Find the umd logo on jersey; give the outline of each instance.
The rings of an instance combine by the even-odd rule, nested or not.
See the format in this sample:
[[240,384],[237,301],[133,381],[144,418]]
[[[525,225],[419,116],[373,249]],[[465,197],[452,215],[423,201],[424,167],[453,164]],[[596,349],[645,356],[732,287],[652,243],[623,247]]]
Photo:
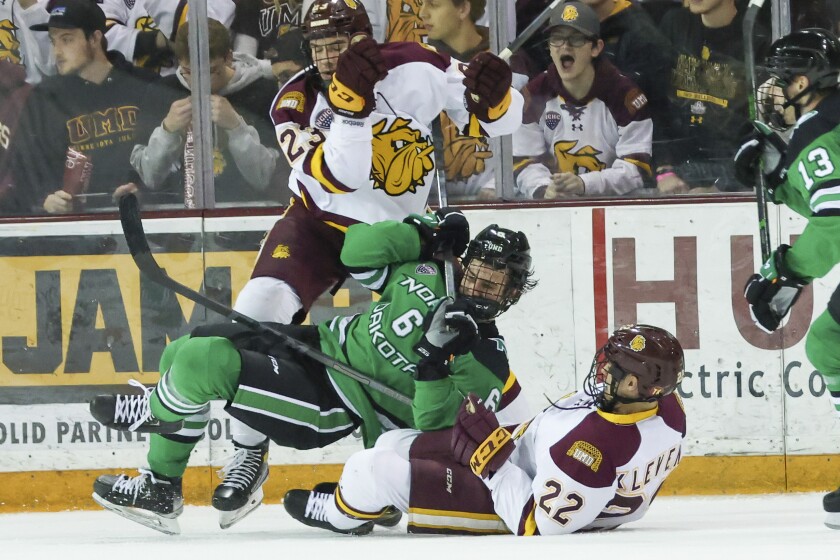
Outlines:
[[578,440],[567,451],[566,455],[582,463],[588,467],[594,472],[597,472],[603,459],[601,451],[593,445],[587,442]]
[[397,117],[386,129],[387,119],[383,119],[374,125],[372,131],[373,135],[372,146],[373,155],[371,177],[375,189],[382,189],[390,196],[399,196],[407,192],[414,193],[419,186],[425,185],[425,175],[434,169],[432,157],[433,147],[427,138],[422,137],[420,132],[409,127],[410,121]]

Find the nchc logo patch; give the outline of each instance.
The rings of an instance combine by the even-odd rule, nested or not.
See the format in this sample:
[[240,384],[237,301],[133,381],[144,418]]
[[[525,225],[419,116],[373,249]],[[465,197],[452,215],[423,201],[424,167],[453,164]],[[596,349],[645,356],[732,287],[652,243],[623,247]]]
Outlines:
[[436,275],[437,271],[434,266],[424,263],[417,265],[415,272],[416,274],[425,275]]

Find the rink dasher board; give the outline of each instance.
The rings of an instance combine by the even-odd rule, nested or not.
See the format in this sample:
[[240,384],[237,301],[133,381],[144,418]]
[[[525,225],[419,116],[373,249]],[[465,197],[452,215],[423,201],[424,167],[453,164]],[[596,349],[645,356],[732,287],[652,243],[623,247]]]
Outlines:
[[[795,307],[790,326],[774,339],[760,333],[746,318],[742,284],[759,264],[754,205],[747,203],[717,203],[705,205],[680,205],[474,210],[467,213],[475,233],[491,222],[527,232],[540,285],[498,321],[514,367],[535,412],[546,405],[544,394],[556,398],[579,387],[588,370],[593,353],[607,331],[633,320],[660,325],[676,333],[686,348],[686,376],[682,389],[689,425],[684,455],[812,455],[839,453],[838,427],[819,375],[815,375],[804,353],[804,329],[823,309],[840,276],[836,271],[814,284],[813,295],[806,294]],[[4,346],[0,375],[0,472],[126,467],[143,463],[146,441],[96,441],[84,403],[68,401],[72,394],[95,394],[97,386],[113,388],[133,377],[151,385],[157,377],[153,366],[143,363],[144,345],[140,298],[141,282],[130,258],[120,247],[107,254],[54,254],[47,249],[31,254],[0,257],[0,341]],[[119,290],[138,370],[116,372],[112,352],[92,352],[89,372],[68,373],[62,360],[51,372],[14,374],[7,365],[9,337],[23,337],[33,348],[39,344],[35,311],[35,272],[60,271],[63,359],[68,348],[81,275],[104,276],[110,270]],[[149,234],[194,235],[189,249],[157,255],[172,276],[196,288],[202,284],[202,267],[211,267],[229,277],[232,300],[247,279],[261,233],[274,222],[274,217],[209,219],[185,218],[146,221]],[[117,221],[0,226],[0,241],[24,238],[37,248],[49,248],[52,241],[72,235],[87,240],[110,237],[119,245],[120,230]],[[331,448],[307,452],[272,451],[272,464],[341,463],[359,444],[352,439]],[[208,432],[191,465],[218,464],[231,448],[228,439]],[[770,210],[773,243],[800,233],[805,221],[785,210]],[[348,311],[341,297],[360,307],[359,290],[352,288],[312,312],[319,317]],[[214,426],[224,426],[225,414],[214,404]],[[177,299],[185,315],[193,314],[192,303]],[[94,327],[108,331],[99,308]],[[244,236],[246,247],[235,247],[237,234]],[[204,247],[215,234],[217,247]]]

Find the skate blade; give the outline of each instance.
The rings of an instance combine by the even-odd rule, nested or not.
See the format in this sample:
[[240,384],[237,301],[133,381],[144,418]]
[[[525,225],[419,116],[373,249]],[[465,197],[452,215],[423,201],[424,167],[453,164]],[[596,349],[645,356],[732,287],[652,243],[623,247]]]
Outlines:
[[219,524],[222,529],[226,529],[237,523],[256,509],[262,502],[264,494],[262,487],[260,487],[250,498],[248,503],[240,509],[232,511],[219,511]]
[[836,530],[840,530],[840,512],[828,512],[824,523],[827,527]]
[[121,506],[108,502],[95,493],[91,494],[95,501],[104,508],[132,521],[168,535],[176,535],[180,534],[180,527],[176,517],[182,512],[180,510],[173,514],[174,517],[169,518],[143,510],[126,506]]

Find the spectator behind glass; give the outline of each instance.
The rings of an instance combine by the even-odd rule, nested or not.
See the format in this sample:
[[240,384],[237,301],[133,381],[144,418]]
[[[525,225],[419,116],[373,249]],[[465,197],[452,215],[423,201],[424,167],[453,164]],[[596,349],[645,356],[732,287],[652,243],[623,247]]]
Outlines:
[[19,201],[16,197],[15,183],[11,167],[12,146],[17,137],[17,129],[19,118],[33,86],[25,82],[26,74],[24,67],[7,59],[0,59],[0,215],[26,213],[26,209],[18,207]]
[[671,70],[674,58],[671,45],[658,29],[651,18],[644,10],[627,0],[582,0],[595,11],[599,18],[601,27],[601,39],[605,42],[604,54],[620,71],[632,80],[641,88],[648,100],[653,123],[654,155],[655,160],[658,151],[656,147],[664,142],[668,116],[668,92]]
[[[693,0],[687,9],[674,9],[663,17],[661,29],[672,44],[677,54],[669,89],[670,109],[668,140],[657,153],[656,182],[661,194],[685,193],[691,189],[695,192],[736,191],[744,188],[735,177],[731,154],[736,152],[748,124],[748,113],[742,28],[743,12],[739,11],[734,0]],[[756,57],[763,57],[768,46],[769,35],[759,20],[755,30]]]
[[[137,65],[167,75],[174,73],[177,62],[173,57],[172,44],[176,38],[178,28],[188,17],[188,4],[186,0],[99,0],[106,15],[106,36],[112,49],[118,51]],[[233,0],[206,0],[208,17],[221,21],[226,27],[230,27],[233,20],[235,6]]]
[[791,11],[792,29],[797,30],[808,28],[824,28],[829,30],[836,34],[840,33],[840,0],[799,0],[790,4]]
[[[489,50],[489,29],[476,24],[486,8],[486,0],[425,0],[420,10],[420,15],[428,35],[428,44],[460,61],[468,62],[475,54]],[[461,134],[446,115],[441,113],[441,123],[444,139],[444,164],[446,171],[447,193],[454,198],[478,196],[485,199],[495,198],[494,173],[491,163],[492,157],[487,139],[483,136],[473,137]],[[514,86],[522,86],[524,82]]]
[[306,65],[306,56],[302,46],[303,34],[300,28],[301,20],[301,0],[239,0],[236,5],[236,10],[231,30],[235,34],[233,46],[235,52],[248,54],[271,63],[272,76],[281,84],[285,83],[289,78]]
[[[147,100],[144,94],[148,80],[154,77],[132,66],[118,52],[105,52],[105,15],[96,4],[87,0],[59,0],[53,4],[48,23],[33,26],[31,30],[49,33],[58,75],[46,78],[34,89],[22,117],[13,157],[13,170],[19,195],[29,197],[27,203],[51,213],[66,213],[83,208],[113,207],[115,198],[122,193],[137,191],[137,178],[129,163],[129,156],[135,143],[136,124],[147,109]],[[64,172],[71,149],[78,152],[93,166],[86,192],[82,192],[82,176]]]
[[[216,202],[251,202],[266,198],[266,192],[272,184],[279,154],[277,149],[266,147],[276,142],[268,115],[276,90],[276,82],[262,77],[260,67],[252,56],[234,54],[231,50],[231,39],[228,31],[219,21],[208,19],[209,39],[211,106],[211,118],[213,123],[214,169]],[[191,131],[192,107],[190,96],[190,54],[188,46],[188,22],[180,27],[173,47],[179,63],[177,74],[161,79],[162,91],[157,100],[158,109],[151,124],[144,124],[142,138],[148,138],[147,144],[137,144],[131,154],[131,163],[149,188],[183,188],[186,173],[193,172],[183,162],[192,156],[193,144]],[[157,119],[164,114],[163,121]]]
[[50,59],[50,46],[48,36],[42,33],[32,32],[29,26],[46,22],[49,17],[47,10],[48,0],[6,0],[0,2],[0,60],[7,60],[15,64],[22,65],[26,70],[26,81],[31,84],[38,84],[44,76],[55,74],[54,64]]
[[517,194],[530,198],[564,198],[587,195],[621,195],[643,186],[643,176],[650,173],[652,126],[644,94],[630,79],[623,75],[605,58],[599,56],[604,48],[598,17],[591,8],[580,2],[569,2],[552,14],[547,32],[552,63],[547,71],[528,82],[524,92],[526,102],[522,127],[513,134],[513,151]]

